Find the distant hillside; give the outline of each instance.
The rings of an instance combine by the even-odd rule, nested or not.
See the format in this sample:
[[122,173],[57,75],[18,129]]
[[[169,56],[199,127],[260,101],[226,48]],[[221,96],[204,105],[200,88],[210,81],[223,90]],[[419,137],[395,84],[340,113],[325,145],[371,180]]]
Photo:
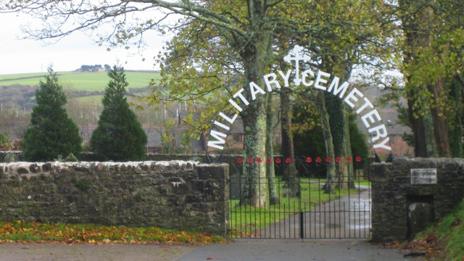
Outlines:
[[[109,80],[106,72],[58,72],[59,80],[60,82],[66,90],[79,91],[103,91]],[[0,75],[0,87],[9,86],[37,86],[40,80],[44,77],[45,73],[28,73],[26,74],[18,74]],[[126,73],[129,84],[129,88],[142,88],[147,87],[151,79],[159,80],[160,76],[158,72],[140,71],[127,71]]]
[[[70,116],[81,129],[81,134],[87,142],[90,137],[90,135],[96,125],[102,105],[102,96],[109,79],[106,72],[58,72],[60,82],[65,89],[68,100],[66,107]],[[30,73],[28,74],[20,74],[0,75],[0,133],[4,133],[12,139],[17,139],[22,138],[29,123],[30,114],[35,103],[35,94],[39,81],[44,78],[45,73]],[[147,87],[151,79],[159,80],[160,76],[158,72],[138,71],[127,71],[126,73],[129,84],[128,97],[148,95],[149,91]],[[140,118],[147,119],[153,119],[146,115],[148,111],[135,111]],[[147,128],[153,128],[152,125],[147,124],[148,120],[142,120],[142,124],[146,124]],[[155,136],[151,131],[150,137]]]

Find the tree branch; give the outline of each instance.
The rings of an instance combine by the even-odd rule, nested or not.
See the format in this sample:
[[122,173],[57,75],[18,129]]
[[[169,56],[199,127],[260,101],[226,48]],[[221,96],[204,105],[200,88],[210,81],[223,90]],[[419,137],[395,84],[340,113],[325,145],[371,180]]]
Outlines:
[[195,18],[204,22],[210,23],[215,25],[226,29],[236,33],[245,38],[247,38],[247,34],[242,30],[229,21],[227,17],[211,11],[206,8],[193,3],[188,0],[180,2],[170,2],[162,0],[123,0],[123,2],[132,2],[150,4],[157,7],[161,7],[172,11],[179,14]]
[[266,1],[265,9],[266,8],[271,8],[285,1],[283,0],[276,0],[272,1]]
[[[79,30],[88,29],[92,29],[107,20],[116,18],[130,13],[147,11],[152,8],[160,8],[168,10],[174,13],[193,18],[203,22],[217,26],[231,33],[246,39],[248,35],[246,31],[241,29],[236,17],[231,17],[230,14],[222,14],[210,10],[206,7],[196,4],[189,0],[176,1],[154,0],[123,0],[112,3],[108,1],[94,3],[90,0],[70,1],[42,0],[31,0],[27,1],[10,2],[5,4],[0,4],[0,12],[21,12],[31,15],[35,15],[44,21],[45,28],[36,32],[29,31],[30,36],[39,39],[45,39],[60,38]],[[73,17],[79,19],[71,19]]]

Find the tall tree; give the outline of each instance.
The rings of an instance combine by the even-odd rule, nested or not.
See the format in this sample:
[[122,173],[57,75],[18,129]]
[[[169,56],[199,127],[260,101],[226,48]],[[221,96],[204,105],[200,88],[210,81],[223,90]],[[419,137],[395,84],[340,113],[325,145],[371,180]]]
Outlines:
[[36,93],[36,100],[37,104],[34,108],[32,113],[30,125],[26,132],[23,142],[23,151],[25,159],[31,161],[44,161],[57,159],[60,156],[64,158],[70,154],[78,155],[81,151],[81,146],[82,140],[79,134],[79,129],[68,116],[64,107],[66,103],[66,97],[61,86],[58,82],[57,74],[50,68],[44,82],[40,81],[38,89]]
[[[325,97],[324,93],[317,93],[317,98],[318,106],[321,120],[321,124],[325,146],[326,154],[328,157],[335,158],[335,149],[333,141],[334,141],[331,130],[330,121],[330,117],[327,108]],[[333,188],[336,175],[336,166],[333,160],[328,162],[327,167],[326,183],[324,185],[324,190],[327,192],[331,192]]]
[[91,147],[94,153],[100,158],[104,160],[126,161],[129,160],[141,160],[145,158],[145,146],[147,142],[147,137],[145,133],[137,119],[136,115],[131,111],[125,95],[128,84],[123,68],[114,67],[108,74],[110,81],[107,86],[103,100],[103,109],[97,127],[93,133],[91,139]]
[[[404,14],[401,15],[402,21],[402,25],[406,40],[405,57],[404,61],[406,66],[412,62],[417,53],[417,49],[428,45],[430,41],[430,32],[427,31],[429,24],[424,24],[428,20],[424,17],[427,15],[427,10],[422,10],[419,12],[412,11],[417,9],[413,6],[420,6],[420,4],[416,2],[407,0],[399,1],[399,5]],[[414,86],[409,82],[406,86],[407,91],[408,113],[413,133],[415,154],[419,157],[427,157],[429,154],[427,150],[427,133],[425,115],[420,109],[422,99],[419,95],[424,94],[426,91],[423,86]],[[405,76],[411,78],[410,73],[405,72]],[[417,91],[421,88],[424,91]],[[408,14],[416,14],[412,16]]]
[[291,159],[289,163],[283,164],[283,173],[284,177],[287,182],[289,196],[297,196],[299,191],[299,185],[298,174],[295,163],[295,159],[294,138],[292,130],[292,120],[293,116],[292,114],[291,89],[287,88],[283,88],[280,92],[281,118],[281,154],[284,159]]
[[[389,8],[381,2],[361,1],[335,1],[329,2],[320,0],[308,2],[309,9],[319,10],[304,18],[310,20],[319,21],[318,25],[321,29],[317,36],[296,38],[298,43],[308,49],[309,54],[318,67],[331,74],[339,76],[342,81],[348,81],[354,68],[362,66],[366,70],[384,70],[390,66],[390,57],[389,53],[394,42],[391,39],[393,31],[390,25],[386,22],[388,17],[383,13]],[[324,125],[327,121],[332,135],[324,135],[327,144],[332,144],[333,154],[326,155],[334,160],[338,156],[343,158],[352,157],[350,139],[350,132],[347,108],[341,100],[331,94],[324,93],[325,103],[319,102],[321,114],[329,114],[329,118],[322,122]],[[342,161],[336,167],[337,175],[332,178],[338,178],[338,186],[344,186],[351,184],[346,180],[353,175],[353,163]],[[332,151],[329,147],[328,154]]]
[[[428,1],[417,1],[404,0],[399,1],[398,12],[405,38],[405,44],[402,49],[404,56],[404,62],[403,71],[407,79],[405,91],[408,102],[408,106],[412,127],[415,138],[416,156],[430,156],[423,152],[427,144],[434,144],[438,155],[443,156],[450,156],[455,149],[451,149],[450,144],[459,144],[461,138],[457,139],[456,133],[448,129],[452,126],[453,130],[461,128],[461,119],[452,115],[460,114],[461,110],[459,93],[452,89],[455,84],[462,85],[459,79],[462,75],[462,69],[463,61],[462,56],[463,40],[462,33],[463,23],[460,15],[464,9],[464,5],[459,1],[446,0]],[[417,137],[426,136],[432,134],[432,142],[428,140],[418,140]],[[421,152],[416,148],[422,148]]]
[[274,132],[273,120],[272,97],[272,93],[268,93],[266,96],[266,172],[267,178],[269,185],[269,194],[270,204],[274,204],[278,203],[279,199],[277,190],[276,185],[275,177],[274,154],[273,144]]
[[[147,30],[158,29],[165,16],[158,19],[151,17],[145,21],[137,20],[130,24],[126,18],[132,14],[145,13],[161,8],[170,14],[175,13],[185,17],[177,26],[177,30],[196,22],[200,25],[199,29],[206,26],[214,30],[214,37],[210,39],[209,43],[224,42],[228,49],[236,58],[235,64],[242,77],[243,81],[238,82],[247,89],[249,81],[263,86],[262,76],[270,67],[274,59],[274,40],[276,32],[299,35],[307,39],[320,39],[321,32],[331,25],[342,24],[350,26],[355,23],[345,21],[340,15],[331,21],[326,21],[322,1],[293,0],[289,1],[275,0],[250,0],[239,4],[235,1],[230,0],[210,1],[197,1],[130,0],[119,3],[114,3],[106,1],[95,3],[89,0],[83,0],[78,6],[69,1],[38,0],[33,2],[11,1],[6,6],[11,10],[20,10],[35,14],[44,18],[44,26],[34,35],[41,39],[46,38],[62,37],[74,31],[97,27],[101,24],[110,21],[117,25],[112,34],[102,38],[102,42],[108,40],[115,44],[126,44],[129,40],[143,35]],[[265,105],[265,100],[263,96],[259,96],[239,114],[244,124],[245,140],[245,157],[265,158],[265,130],[266,126]],[[268,191],[266,183],[260,183],[255,180],[266,178],[265,165],[257,163],[245,164],[245,175],[249,178],[251,203],[256,206],[264,206],[267,202],[265,195],[259,192]],[[374,13],[377,7],[377,1],[362,6],[367,8]],[[346,8],[350,7],[351,18],[356,16],[356,9],[351,7],[350,3],[343,1]],[[358,28],[364,28],[366,23],[357,23]],[[246,91],[245,96],[250,101],[250,95]],[[316,10],[308,13],[304,10]],[[365,36],[366,42],[371,37]],[[322,41],[321,45],[315,44],[323,49]],[[361,3],[365,1],[355,1]]]

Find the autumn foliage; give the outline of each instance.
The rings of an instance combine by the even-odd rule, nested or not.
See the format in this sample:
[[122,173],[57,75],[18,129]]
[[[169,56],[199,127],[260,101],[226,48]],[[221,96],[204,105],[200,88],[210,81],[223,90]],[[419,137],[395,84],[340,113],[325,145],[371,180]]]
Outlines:
[[122,243],[141,244],[145,243],[190,244],[205,244],[223,241],[222,237],[204,233],[170,230],[157,227],[137,227],[115,226],[103,226],[87,224],[53,224],[17,221],[15,222],[0,222],[0,242],[34,242],[57,241],[65,243],[90,243],[94,244],[107,243]]

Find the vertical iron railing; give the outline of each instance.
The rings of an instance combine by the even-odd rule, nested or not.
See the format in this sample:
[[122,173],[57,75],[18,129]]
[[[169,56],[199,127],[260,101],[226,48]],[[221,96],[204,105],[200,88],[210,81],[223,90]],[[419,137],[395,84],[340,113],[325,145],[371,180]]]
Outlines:
[[[330,192],[325,191],[328,176],[315,174],[314,168],[309,168],[304,159],[297,159],[296,163],[300,174],[298,178],[300,187],[298,195],[294,196],[290,193],[285,177],[278,175],[274,179],[279,201],[272,206],[267,199],[266,205],[262,205],[260,200],[255,200],[247,190],[255,185],[257,197],[264,193],[269,200],[269,183],[267,177],[253,179],[256,184],[250,184],[251,180],[242,175],[232,175],[229,182],[230,186],[228,233],[231,238],[296,239],[369,239],[371,223],[371,194],[368,174],[364,173],[365,177],[359,177],[356,170],[352,177],[343,176],[335,178],[330,187],[332,187]],[[231,164],[232,173],[241,173],[235,169],[242,167]]]

